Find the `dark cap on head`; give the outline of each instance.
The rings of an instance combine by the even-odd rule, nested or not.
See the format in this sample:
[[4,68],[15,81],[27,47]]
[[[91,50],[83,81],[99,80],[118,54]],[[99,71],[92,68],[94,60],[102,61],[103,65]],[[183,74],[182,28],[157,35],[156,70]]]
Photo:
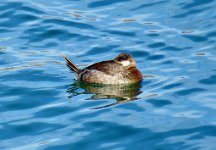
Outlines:
[[124,66],[125,67],[129,68],[132,67],[136,67],[136,63],[132,56],[130,54],[124,53],[122,53],[118,55],[114,60],[116,62]]
[[122,53],[118,55],[115,59],[117,61],[124,61],[128,60],[133,59],[132,56],[126,53]]

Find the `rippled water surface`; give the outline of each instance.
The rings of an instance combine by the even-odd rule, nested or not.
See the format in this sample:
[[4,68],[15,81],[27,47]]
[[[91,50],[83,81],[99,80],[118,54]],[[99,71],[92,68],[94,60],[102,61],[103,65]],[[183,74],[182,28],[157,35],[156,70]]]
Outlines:
[[[51,150],[75,149],[80,150],[110,150],[173,149],[194,149],[212,150],[216,149],[216,26],[216,0],[183,0],[179,1],[157,0],[74,0],[33,1],[15,0],[1,0],[0,5],[0,119],[0,149],[23,150],[32,150],[36,149]],[[81,67],[96,62],[113,58],[121,52],[128,52],[134,56],[141,71],[146,77],[141,84],[115,87],[90,85],[76,82],[73,75],[64,64],[63,54],[67,55],[77,64]]]

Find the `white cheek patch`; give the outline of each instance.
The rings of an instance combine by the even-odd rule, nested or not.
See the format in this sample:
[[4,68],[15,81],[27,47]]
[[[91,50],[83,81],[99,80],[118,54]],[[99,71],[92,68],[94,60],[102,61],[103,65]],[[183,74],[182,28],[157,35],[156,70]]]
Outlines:
[[124,66],[128,66],[130,63],[130,61],[126,60],[128,61],[123,61],[120,63]]

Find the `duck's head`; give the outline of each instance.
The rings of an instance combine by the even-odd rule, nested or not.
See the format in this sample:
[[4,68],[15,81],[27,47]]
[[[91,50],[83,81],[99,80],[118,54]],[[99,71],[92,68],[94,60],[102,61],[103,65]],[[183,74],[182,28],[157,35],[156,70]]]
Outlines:
[[122,53],[118,55],[114,60],[115,62],[121,64],[123,67],[128,68],[136,67],[136,63],[132,56],[126,53]]

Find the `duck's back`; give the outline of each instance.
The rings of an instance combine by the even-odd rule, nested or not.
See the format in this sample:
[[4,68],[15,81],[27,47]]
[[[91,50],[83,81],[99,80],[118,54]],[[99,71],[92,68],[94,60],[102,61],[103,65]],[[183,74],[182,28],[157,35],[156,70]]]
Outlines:
[[117,63],[112,60],[107,60],[109,61],[104,61],[97,63],[91,65],[84,69],[95,70],[100,71],[108,75],[114,75],[118,73],[123,72],[124,70],[123,66]]
[[111,60],[109,61],[105,61],[98,63],[93,64],[82,70],[80,72],[78,75],[78,80],[91,83],[111,84],[127,84],[137,82],[141,80],[142,80],[142,76],[140,72],[135,68],[131,68],[130,70],[126,70],[123,66]]

